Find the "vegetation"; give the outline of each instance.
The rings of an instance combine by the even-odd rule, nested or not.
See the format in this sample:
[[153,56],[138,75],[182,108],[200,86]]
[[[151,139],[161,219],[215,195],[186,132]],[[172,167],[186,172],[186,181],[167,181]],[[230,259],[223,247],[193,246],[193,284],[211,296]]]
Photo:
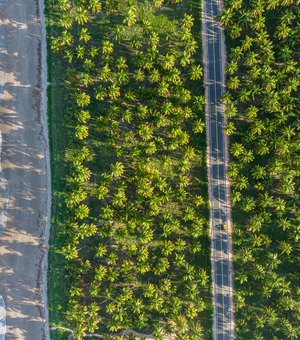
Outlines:
[[299,217],[299,181],[300,161],[299,157],[300,71],[300,0],[267,0],[247,1],[227,0],[220,20],[224,26],[227,34],[228,58],[227,70],[228,80],[227,86],[228,91],[222,99],[227,105],[226,113],[229,119],[226,131],[230,136],[231,144],[230,148],[231,160],[229,168],[229,175],[232,183],[234,266],[236,323],[237,337],[241,339],[300,339],[299,307],[299,242],[300,238]]
[[[53,159],[56,167],[68,168],[63,187],[64,193],[57,198],[65,217],[59,233],[64,245],[52,252],[53,258],[63,255],[66,268],[67,291],[63,292],[68,301],[65,326],[72,329],[79,340],[87,333],[97,332],[113,337],[128,329],[154,334],[156,339],[162,339],[165,333],[176,334],[178,339],[196,339],[211,335],[211,308],[207,189],[205,147],[204,101],[200,60],[199,43],[193,36],[194,13],[198,13],[196,18],[199,32],[199,6],[191,1],[150,1],[48,0],[51,30],[51,47],[64,67],[63,79],[64,96],[62,106],[65,119],[64,135],[62,147],[66,147],[64,158]],[[51,310],[55,310],[55,292],[52,292]]]

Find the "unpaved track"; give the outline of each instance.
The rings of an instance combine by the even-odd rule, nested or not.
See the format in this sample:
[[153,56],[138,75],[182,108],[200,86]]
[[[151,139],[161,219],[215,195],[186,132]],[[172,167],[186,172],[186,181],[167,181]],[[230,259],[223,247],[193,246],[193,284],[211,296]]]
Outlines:
[[47,311],[44,307],[46,303],[45,275],[47,252],[47,243],[49,227],[49,208],[50,204],[49,193],[50,186],[49,165],[45,111],[45,94],[42,90],[42,84],[46,83],[41,71],[45,71],[45,59],[45,48],[39,16],[41,7],[38,0],[0,0],[0,34],[0,72],[2,83],[5,75],[4,96],[0,95],[0,129],[2,133],[2,174],[7,182],[8,201],[6,225],[0,237],[0,293],[5,301],[7,313],[7,332],[6,339],[20,339],[37,340],[48,339]]

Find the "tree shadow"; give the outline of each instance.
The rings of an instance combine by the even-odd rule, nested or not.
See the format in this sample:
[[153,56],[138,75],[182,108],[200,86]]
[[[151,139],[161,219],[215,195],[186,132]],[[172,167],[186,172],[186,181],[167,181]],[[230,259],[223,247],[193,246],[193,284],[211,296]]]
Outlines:
[[0,38],[4,43],[0,44],[0,75],[5,73],[4,93],[0,100],[0,128],[3,140],[1,157],[2,175],[7,184],[7,217],[6,224],[0,237],[0,270],[1,294],[5,300],[7,324],[6,339],[45,339],[45,322],[44,307],[42,303],[42,277],[44,261],[46,254],[44,243],[47,218],[47,181],[46,144],[43,131],[40,92],[41,94],[40,53],[40,25],[37,16],[38,11],[36,0],[11,0],[5,4],[0,0],[1,31]]

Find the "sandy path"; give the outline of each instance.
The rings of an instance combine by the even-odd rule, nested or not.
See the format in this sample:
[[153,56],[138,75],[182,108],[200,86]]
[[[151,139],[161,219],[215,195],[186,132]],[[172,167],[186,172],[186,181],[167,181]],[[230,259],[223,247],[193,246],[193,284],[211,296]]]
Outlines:
[[[47,317],[45,276],[47,263],[47,246],[49,228],[50,192],[49,157],[47,142],[48,138],[45,114],[45,91],[41,91],[46,81],[45,76],[45,59],[44,30],[39,17],[42,5],[36,0],[0,0],[0,104],[0,128],[2,135],[2,171],[1,175],[7,182],[6,190],[8,197],[6,225],[0,236],[0,294],[5,300],[7,312],[7,334],[6,339],[21,339],[40,340],[49,338]],[[1,209],[3,212],[3,199],[1,198]]]

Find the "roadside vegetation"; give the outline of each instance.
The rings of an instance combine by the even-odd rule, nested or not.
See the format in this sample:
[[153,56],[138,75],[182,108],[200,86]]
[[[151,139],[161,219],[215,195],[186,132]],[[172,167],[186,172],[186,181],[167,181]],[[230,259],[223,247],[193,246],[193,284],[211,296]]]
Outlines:
[[[166,334],[176,334],[178,339],[198,339],[210,336],[212,327],[209,224],[207,189],[204,100],[202,82],[201,45],[193,33],[195,29],[200,32],[200,3],[186,1],[47,0],[50,53],[52,69],[51,116],[57,118],[51,121],[52,151],[52,169],[63,176],[53,183],[56,194],[54,209],[60,217],[53,220],[50,266],[63,264],[63,275],[56,270],[49,280],[50,314],[52,326],[63,326],[72,330],[78,340],[88,333],[105,334],[107,338],[114,338],[129,329],[144,333],[153,333],[156,339],[163,339]],[[61,81],[62,95],[54,85],[54,81]],[[58,301],[62,310],[57,312]],[[68,305],[64,311],[64,300]]]
[[299,150],[300,84],[300,0],[273,0],[255,1],[227,0],[220,19],[226,31],[228,55],[227,62],[227,92],[222,99],[227,105],[226,115],[229,119],[225,132],[230,136],[230,150],[231,160],[229,168],[229,176],[231,180],[233,216],[234,279],[235,287],[236,331],[238,339],[300,339],[299,270],[299,243],[300,239],[299,190],[300,154]]

